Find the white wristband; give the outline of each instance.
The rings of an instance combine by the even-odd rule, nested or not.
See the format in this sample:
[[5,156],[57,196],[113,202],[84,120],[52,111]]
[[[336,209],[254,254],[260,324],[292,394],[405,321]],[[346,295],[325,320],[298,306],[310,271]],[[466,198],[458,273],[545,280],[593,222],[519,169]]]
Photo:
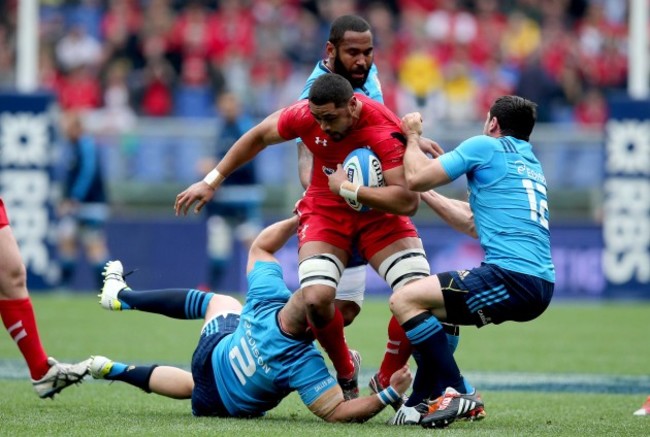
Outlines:
[[358,202],[357,196],[360,188],[360,185],[348,181],[344,181],[341,185],[339,189],[339,195],[351,201]]
[[400,395],[392,386],[388,386],[387,388],[377,394],[378,397],[381,403],[384,405],[392,404],[393,403],[400,399]]
[[215,168],[208,173],[203,180],[205,182],[212,188],[215,189],[220,185],[223,180],[225,180],[225,177]]

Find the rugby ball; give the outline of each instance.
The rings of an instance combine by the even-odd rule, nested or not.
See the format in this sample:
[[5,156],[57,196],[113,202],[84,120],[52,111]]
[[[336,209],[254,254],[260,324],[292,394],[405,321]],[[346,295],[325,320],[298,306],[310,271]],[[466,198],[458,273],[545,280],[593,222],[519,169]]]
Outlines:
[[[356,184],[369,187],[377,187],[384,186],[385,184],[381,163],[376,154],[368,148],[359,148],[352,151],[344,160],[343,167],[349,181]],[[354,210],[360,212],[364,212],[370,210],[370,208],[360,203],[349,199],[345,199],[346,203]]]

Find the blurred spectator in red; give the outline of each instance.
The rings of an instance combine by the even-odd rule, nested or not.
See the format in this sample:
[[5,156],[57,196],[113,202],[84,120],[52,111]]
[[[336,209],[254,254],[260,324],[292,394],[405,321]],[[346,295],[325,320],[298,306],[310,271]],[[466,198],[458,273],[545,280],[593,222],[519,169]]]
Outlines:
[[148,116],[157,117],[170,116],[173,110],[173,80],[174,72],[170,65],[163,60],[157,59],[150,62],[145,68],[143,72],[143,77],[144,81],[140,105],[140,110],[143,115]]
[[462,7],[459,0],[439,0],[439,7],[433,11],[427,16],[426,23],[426,32],[429,39],[433,42],[434,52],[438,60],[444,65],[454,57],[454,51],[457,46],[465,46],[471,44],[476,37],[478,32],[476,18]]
[[598,56],[583,58],[580,65],[584,76],[588,84],[594,86],[609,89],[623,89],[627,79],[627,59],[619,45],[621,42],[613,38],[608,38],[604,41],[601,53]]
[[199,0],[190,0],[184,7],[177,18],[173,26],[170,37],[170,50],[178,52],[181,58],[192,57],[200,57],[205,58],[209,54],[212,41],[211,39],[214,26],[210,19],[208,11]]
[[602,130],[608,118],[608,109],[606,100],[602,92],[596,88],[589,88],[580,100],[575,106],[574,112],[575,122],[580,126]]
[[63,110],[86,110],[96,108],[100,106],[102,92],[100,84],[90,67],[82,65],[74,68],[64,75],[58,84],[57,90],[58,100]]
[[491,60],[493,54],[499,54],[501,50],[500,46],[501,42],[500,37],[503,33],[506,27],[507,18],[499,9],[499,2],[496,0],[476,0],[475,4],[476,10],[476,36],[471,42],[469,48],[470,57],[474,65],[483,65]]
[[398,0],[399,10],[403,11],[407,9],[410,10],[417,11],[420,13],[427,13],[432,11],[438,8],[440,2],[437,0]]
[[213,61],[216,65],[221,66],[237,59],[246,59],[252,57],[256,51],[255,38],[255,23],[252,14],[246,4],[237,0],[218,0],[218,8],[211,21],[212,38],[210,51]]

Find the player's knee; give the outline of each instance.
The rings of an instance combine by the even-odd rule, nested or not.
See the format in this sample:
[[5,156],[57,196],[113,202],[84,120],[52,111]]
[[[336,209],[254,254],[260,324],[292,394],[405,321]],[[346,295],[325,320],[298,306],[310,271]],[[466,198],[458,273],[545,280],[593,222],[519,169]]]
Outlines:
[[402,317],[408,310],[409,306],[408,300],[406,294],[403,289],[393,293],[389,298],[389,306],[392,313],[400,322]]
[[332,307],[335,299],[335,290],[331,287],[320,285],[311,285],[302,289],[303,293],[303,298],[305,305],[309,312],[317,311],[322,312]]
[[379,266],[378,272],[386,281],[393,291],[398,290],[408,283],[417,279],[428,277],[430,274],[430,268],[424,250],[420,248],[412,248],[397,252],[387,257]]
[[26,269],[24,263],[14,263],[7,269],[2,272],[2,278],[0,278],[0,295],[13,299],[14,298],[21,298],[27,296],[26,279]]

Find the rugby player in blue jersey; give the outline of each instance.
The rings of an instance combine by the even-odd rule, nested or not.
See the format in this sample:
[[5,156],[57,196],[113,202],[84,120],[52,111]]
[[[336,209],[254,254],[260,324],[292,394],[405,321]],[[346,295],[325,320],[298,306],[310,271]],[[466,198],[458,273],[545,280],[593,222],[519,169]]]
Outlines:
[[229,296],[189,289],[138,291],[130,290],[124,281],[121,261],[107,262],[101,300],[102,307],[111,310],[140,310],[182,319],[206,319],[192,361],[191,372],[169,366],[131,366],[100,356],[93,357],[88,369],[94,378],[127,382],[146,391],[178,399],[192,399],[192,413],[197,416],[240,417],[258,417],[273,408],[292,391],[297,391],[305,405],[316,415],[330,422],[366,420],[403,395],[410,385],[412,378],[406,366],[393,374],[388,388],[375,395],[345,401],[341,387],[329,373],[323,357],[313,342],[313,337],[307,330],[306,311],[301,291],[291,293],[284,282],[281,268],[273,254],[296,232],[299,217],[295,216],[266,227],[251,246],[247,263],[248,287],[246,302],[243,308],[237,300]]
[[[481,327],[490,323],[499,324],[506,321],[526,322],[540,316],[550,304],[554,289],[555,273],[551,257],[547,187],[542,167],[533,152],[529,138],[536,122],[536,104],[519,96],[502,96],[495,101],[488,112],[482,135],[473,137],[463,142],[455,149],[433,160],[424,155],[418,147],[418,139],[422,131],[422,119],[419,113],[408,114],[402,118],[402,129],[408,140],[404,163],[407,182],[410,189],[422,192],[422,199],[452,227],[478,239],[485,253],[485,259],[481,266],[466,270],[444,272],[411,282],[395,292],[390,299],[391,310],[406,332],[411,342],[418,367],[412,393],[406,403],[396,414],[394,423],[419,423],[425,427],[444,427],[459,418],[479,418],[484,404],[475,393],[467,393],[458,367],[448,346],[448,340],[442,331],[441,322]],[[454,180],[466,174],[469,192],[468,202],[446,198],[430,189]],[[435,399],[427,404],[421,403],[429,399]]]

